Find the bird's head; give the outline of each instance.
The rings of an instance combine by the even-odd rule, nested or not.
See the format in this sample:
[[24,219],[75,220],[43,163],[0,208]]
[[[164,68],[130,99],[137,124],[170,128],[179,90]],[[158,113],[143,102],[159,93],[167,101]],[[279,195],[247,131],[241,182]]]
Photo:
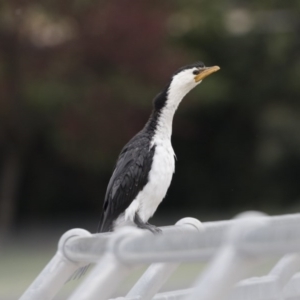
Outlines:
[[197,62],[192,64],[185,66],[181,68],[175,73],[173,75],[169,83],[166,88],[162,93],[158,94],[154,101],[154,106],[156,110],[160,110],[162,108],[166,106],[176,109],[179,104],[185,95],[196,86],[201,83],[203,79],[220,69],[219,66],[207,67],[201,62]]
[[209,67],[205,67],[205,65],[201,62],[197,62],[190,65],[185,66],[179,69],[172,77],[170,85],[170,90],[173,89],[182,90],[186,92],[187,93],[188,92],[202,82],[202,80],[220,69],[221,68],[217,66]]

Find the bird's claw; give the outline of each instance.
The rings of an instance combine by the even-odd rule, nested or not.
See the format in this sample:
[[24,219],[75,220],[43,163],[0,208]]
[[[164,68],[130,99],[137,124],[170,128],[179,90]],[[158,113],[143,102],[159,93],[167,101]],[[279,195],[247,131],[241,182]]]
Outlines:
[[134,221],[138,228],[145,229],[149,230],[150,231],[154,234],[158,234],[162,233],[162,230],[154,225],[151,224],[147,222],[144,223],[141,219],[137,213],[135,216],[135,217]]
[[163,231],[159,228],[151,224],[147,223],[146,222],[147,227],[144,229],[147,229],[153,233],[154,234],[161,234],[162,232]]

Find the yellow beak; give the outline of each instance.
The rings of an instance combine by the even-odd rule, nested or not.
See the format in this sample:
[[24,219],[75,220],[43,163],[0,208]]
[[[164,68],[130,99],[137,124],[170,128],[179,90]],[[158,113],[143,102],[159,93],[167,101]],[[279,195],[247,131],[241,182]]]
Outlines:
[[206,68],[200,73],[194,77],[196,83],[197,82],[198,82],[202,80],[213,73],[218,71],[219,69],[220,71],[220,67],[218,66],[214,66],[212,67],[208,67]]

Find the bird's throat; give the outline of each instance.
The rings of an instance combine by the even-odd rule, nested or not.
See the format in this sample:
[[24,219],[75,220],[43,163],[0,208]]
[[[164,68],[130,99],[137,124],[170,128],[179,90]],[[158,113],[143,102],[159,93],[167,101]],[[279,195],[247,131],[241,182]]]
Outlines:
[[158,116],[155,130],[155,134],[160,136],[163,138],[171,139],[173,119],[176,109],[175,107],[164,106],[160,111]]
[[146,126],[146,130],[157,136],[161,136],[161,138],[171,139],[172,131],[173,118],[176,111],[180,103],[186,94],[193,88],[189,86],[183,87],[175,81],[172,81],[164,90],[155,97],[153,104],[154,104],[154,108],[149,120]]
[[[184,96],[184,95],[180,94],[174,95],[168,93],[164,93],[165,99],[159,98],[160,103],[159,107],[154,101],[154,109],[152,113],[149,121],[147,124],[151,129],[155,135],[161,136],[163,138],[171,139],[172,131],[173,118],[179,104]],[[157,101],[158,97],[154,100]],[[163,105],[160,104],[163,103]]]

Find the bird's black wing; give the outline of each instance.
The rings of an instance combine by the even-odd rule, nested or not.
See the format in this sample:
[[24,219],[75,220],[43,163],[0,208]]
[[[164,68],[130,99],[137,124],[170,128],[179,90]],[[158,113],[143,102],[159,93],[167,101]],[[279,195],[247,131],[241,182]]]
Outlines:
[[121,213],[124,213],[127,208],[146,184],[148,181],[148,175],[150,171],[153,159],[155,149],[154,145],[150,150],[150,136],[141,132],[133,138],[123,149],[120,154],[114,171],[107,188],[103,209],[98,229],[98,232],[104,232],[112,230],[113,223]]

